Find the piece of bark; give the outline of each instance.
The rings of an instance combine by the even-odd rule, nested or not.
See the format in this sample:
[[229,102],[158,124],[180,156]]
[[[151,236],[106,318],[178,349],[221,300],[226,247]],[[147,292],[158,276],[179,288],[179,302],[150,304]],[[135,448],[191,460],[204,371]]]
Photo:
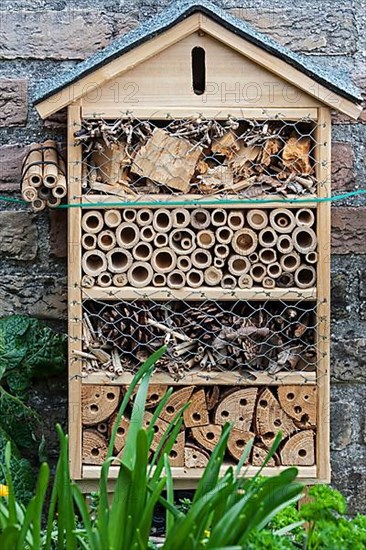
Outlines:
[[191,404],[184,410],[183,415],[184,423],[186,427],[203,426],[207,426],[209,422],[208,412],[206,402],[205,390],[201,389],[193,394],[189,400]]
[[296,424],[304,429],[316,427],[317,391],[316,386],[280,386],[278,389],[278,396],[281,407],[289,416],[295,420]]
[[[227,448],[231,455],[235,460],[239,461],[241,457],[245,447],[249,440],[254,438],[254,434],[248,431],[244,431],[233,428],[230,433]],[[249,454],[247,459],[245,464],[248,464],[249,460]]]
[[246,388],[244,389],[236,390],[223,399],[216,409],[215,416],[215,424],[223,425],[227,422],[232,422],[234,427],[242,431],[249,432],[251,427],[257,394],[257,388]]
[[119,403],[120,389],[118,386],[106,386],[86,385],[82,387],[82,423],[87,426],[97,424],[109,418],[115,411]]
[[237,136],[231,131],[227,131],[222,137],[216,138],[213,142],[211,149],[213,153],[225,156],[230,159],[240,150],[240,146],[238,142]]
[[[119,424],[115,438],[114,447],[118,454],[124,447],[130,423],[129,419],[123,416]],[[116,420],[117,414],[114,414],[111,418],[109,422],[109,437],[111,437],[114,427]]]
[[[169,424],[160,418],[157,418],[154,424],[154,436],[150,448],[154,453],[157,449],[161,440],[168,429],[169,428]],[[144,426],[146,429],[150,426],[153,415],[149,412],[146,411],[144,415]]]
[[272,138],[265,141],[262,152],[261,163],[262,166],[269,167],[274,161],[282,146],[281,140],[277,138]]
[[191,444],[187,444],[184,449],[184,463],[187,468],[204,468],[207,466],[209,459],[209,454],[195,446]]
[[206,426],[196,427],[192,427],[192,436],[205,450],[212,451],[220,440],[222,430],[222,426],[218,426],[214,424],[209,424]]
[[82,438],[82,464],[101,465],[106,458],[107,454],[108,446],[106,438],[97,431],[89,429],[83,431]]
[[97,176],[98,180],[105,184],[113,186],[118,184],[119,181],[124,181],[127,185],[129,181],[126,169],[130,161],[126,151],[126,144],[120,142],[118,143],[111,144],[111,147],[104,147],[104,150],[93,152],[92,162],[97,168]]
[[240,151],[231,159],[230,165],[233,171],[234,175],[239,175],[245,178],[250,177],[253,173],[255,164],[258,160],[262,150],[261,146],[255,145],[253,146],[241,146]]
[[287,437],[296,431],[297,428],[293,421],[285,412],[281,407],[279,403],[271,391],[267,387],[259,397],[256,410],[256,430],[259,435],[261,435],[265,445],[269,447],[275,438],[277,432],[281,430],[283,437]]
[[315,464],[314,432],[311,430],[305,430],[297,433],[289,438],[280,452],[281,459],[281,463],[286,466],[292,465],[299,466],[311,466]]
[[[253,446],[252,458],[252,462],[251,460],[253,466],[262,466],[268,454],[267,450],[261,447],[257,446]],[[267,464],[267,466],[272,467],[276,466],[276,462],[275,462],[274,458],[271,458]]]
[[185,432],[183,431],[178,434],[178,435],[176,440],[169,455],[170,463],[171,467],[184,467],[184,459],[185,437]]
[[311,138],[307,136],[300,137],[294,134],[289,139],[285,145],[282,154],[283,167],[289,172],[293,174],[308,175],[312,173],[312,167],[310,161]]
[[183,138],[173,137],[162,129],[156,128],[152,136],[147,142],[137,153],[132,165],[131,171],[136,174],[185,193],[189,191],[190,187],[190,181],[195,171],[197,163],[202,153],[202,148],[198,146],[193,146],[190,142]]
[[195,387],[193,386],[187,386],[176,391],[172,394],[163,410],[161,412],[159,417],[169,423],[173,421],[176,415],[182,408],[182,407],[188,403]]

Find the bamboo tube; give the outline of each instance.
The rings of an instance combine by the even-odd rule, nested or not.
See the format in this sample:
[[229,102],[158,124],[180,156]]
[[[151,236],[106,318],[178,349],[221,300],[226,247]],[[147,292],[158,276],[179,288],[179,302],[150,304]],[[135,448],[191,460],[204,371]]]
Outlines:
[[193,231],[187,228],[183,229],[175,229],[170,233],[169,238],[169,246],[173,249],[175,253],[180,254],[190,254],[195,249],[196,241],[196,237]]
[[97,285],[104,288],[108,287],[112,285],[112,277],[110,273],[106,271],[99,274],[97,280]]
[[56,185],[58,177],[58,153],[56,147],[56,142],[51,140],[46,140],[43,144],[43,183],[46,187],[52,188]]
[[23,178],[27,180],[29,184],[35,187],[40,187],[43,182],[43,172],[42,167],[43,157],[41,149],[42,145],[40,144],[34,143],[30,145],[30,149],[23,167]]
[[140,237],[143,242],[152,242],[154,239],[156,234],[154,230],[149,226],[145,226],[141,228],[140,233]]
[[139,239],[139,230],[136,224],[128,222],[123,222],[116,228],[116,237],[118,245],[122,248],[126,249],[130,249],[134,247],[138,243]]
[[167,284],[169,288],[175,289],[179,289],[184,287],[186,282],[186,278],[185,274],[181,271],[176,269],[168,273],[167,278]]
[[278,278],[281,274],[282,273],[282,269],[280,263],[276,262],[273,262],[267,266],[267,270],[268,276],[274,279]]
[[221,287],[225,289],[234,289],[237,285],[237,280],[234,276],[227,274],[225,275],[224,275],[221,281]]
[[184,228],[190,225],[191,217],[189,210],[182,208],[177,208],[172,210],[171,215],[172,213],[172,219],[173,227],[176,228]]
[[278,238],[277,244],[277,248],[280,253],[285,254],[289,253],[293,251],[294,247],[293,241],[289,235],[280,235]]
[[43,200],[48,201],[52,196],[52,190],[42,185],[42,186],[38,188],[38,197]]
[[137,210],[136,220],[137,224],[141,227],[149,226],[152,224],[153,220],[153,213],[151,210],[144,208]]
[[258,263],[259,261],[259,256],[257,252],[255,252],[249,255],[249,261],[251,264]]
[[108,251],[116,247],[116,238],[114,233],[110,230],[104,230],[98,234],[98,236],[97,240],[99,248],[104,251]]
[[295,217],[292,211],[288,209],[279,208],[271,211],[269,216],[270,224],[274,230],[278,233],[291,233],[296,226],[296,222]]
[[52,194],[56,197],[61,199],[67,195],[67,185],[66,178],[63,174],[59,174],[56,184],[52,189]]
[[196,248],[191,255],[191,259],[193,266],[200,269],[204,269],[208,267],[212,264],[212,257],[209,251],[204,249]]
[[228,257],[230,252],[229,245],[219,244],[215,246],[214,252],[214,256],[217,258],[224,259]]
[[94,210],[90,210],[85,213],[82,217],[82,223],[81,221],[82,229],[87,233],[98,233],[103,229],[104,222],[102,214],[98,211]]
[[129,222],[135,222],[137,215],[137,211],[134,209],[128,208],[126,208],[122,210],[122,217],[124,221]]
[[303,227],[298,227],[293,232],[292,236],[294,243],[295,249],[302,254],[306,254],[315,250],[317,246],[317,238],[315,232],[311,228]]
[[210,213],[208,210],[201,208],[196,208],[198,209],[194,209],[191,213],[191,223],[192,227],[193,227],[200,230],[205,229],[210,225],[211,220]]
[[314,213],[311,209],[305,208],[301,209],[299,209],[296,213],[295,218],[296,216],[296,224],[300,227],[310,227],[314,225],[315,219]]
[[286,272],[281,274],[279,278],[277,280],[277,286],[281,288],[288,288],[293,286],[294,284],[294,275],[291,273]]
[[178,256],[177,261],[177,268],[182,271],[185,272],[189,271],[192,267],[192,263],[190,258],[188,257],[190,256]]
[[259,259],[261,263],[266,264],[271,264],[277,261],[277,256],[276,251],[272,248],[264,248],[266,249],[261,249],[259,253]]
[[234,275],[235,276],[240,276],[249,272],[250,266],[250,261],[245,256],[235,255],[231,255],[228,262],[228,267],[230,274]]
[[264,228],[268,225],[268,217],[267,213],[263,210],[256,209],[252,209],[247,211],[247,221],[250,227],[253,229],[258,231]]
[[61,203],[61,199],[56,197],[52,195],[51,195],[47,201],[47,206],[50,208],[57,208]]
[[261,230],[259,234],[258,241],[259,239],[259,244],[264,247],[274,247],[278,241],[278,237],[276,233],[273,228],[269,227],[266,228]]
[[168,273],[172,271],[176,266],[177,258],[175,252],[170,248],[166,247],[154,251],[151,260],[151,264],[154,270],[159,273]]
[[214,259],[214,267],[217,267],[215,268],[220,269],[224,267],[225,263],[225,259],[224,258],[220,258],[216,257]]
[[31,202],[32,208],[34,212],[38,212],[44,210],[46,206],[46,201],[43,200],[37,197],[36,199],[35,199]]
[[224,244],[229,244],[231,241],[233,237],[233,232],[230,228],[226,227],[219,227],[216,231],[216,237],[218,242]]
[[161,273],[155,273],[153,276],[153,286],[158,287],[162,287],[166,286],[167,281],[166,279],[166,275]]
[[212,225],[216,227],[223,226],[226,224],[227,220],[227,214],[226,210],[222,209],[216,209],[212,211],[211,217]]
[[253,265],[252,266],[250,270],[250,276],[252,277],[253,281],[258,283],[262,282],[266,275],[266,267],[262,264],[258,263]]
[[158,232],[162,232],[162,233],[170,231],[172,227],[173,222],[172,221],[172,216],[170,211],[166,209],[161,208],[156,210],[153,215],[153,225],[154,229]]
[[138,288],[142,288],[147,286],[151,283],[153,276],[153,270],[150,264],[146,262],[134,262],[127,272],[127,277],[129,282],[132,287]]
[[251,276],[247,274],[246,274],[239,276],[238,284],[239,288],[243,289],[246,288],[252,288],[253,286],[253,280]]
[[248,228],[244,228],[236,232],[232,240],[232,246],[235,252],[240,255],[249,255],[254,252],[258,244],[258,240],[257,236],[253,230]]
[[84,288],[92,288],[95,284],[95,279],[93,276],[87,275],[83,275],[81,282],[81,286]]
[[154,239],[154,243],[155,247],[160,248],[168,246],[169,242],[169,238],[167,233],[157,233]]
[[186,277],[187,285],[193,288],[197,288],[202,286],[204,281],[204,276],[202,271],[195,269],[191,269],[193,270],[188,271],[186,275]]
[[135,259],[139,261],[149,261],[152,255],[153,249],[151,245],[151,244],[144,242],[139,242],[133,249],[132,254]]
[[275,288],[276,284],[274,279],[270,277],[265,277],[262,282],[263,287],[266,288],[271,289]]
[[197,243],[199,247],[206,249],[208,249],[214,246],[215,242],[215,235],[213,231],[206,229],[207,230],[202,230],[198,232],[197,237]]
[[212,266],[209,266],[204,272],[204,280],[207,285],[212,286],[218,286],[220,283],[222,279],[223,275],[221,270],[216,267]]
[[96,248],[97,242],[97,238],[96,234],[90,233],[84,233],[81,240],[82,246],[85,250],[92,250]]
[[105,253],[97,249],[93,250],[87,251],[83,254],[82,261],[82,267],[85,274],[90,275],[96,277],[101,273],[107,270],[107,261]]
[[131,253],[127,250],[117,247],[107,252],[106,256],[108,264],[108,270],[113,273],[124,273],[131,267],[133,260]]
[[113,285],[117,287],[122,287],[126,286],[128,281],[126,273],[120,273],[113,275]]
[[295,272],[298,268],[300,265],[300,257],[297,252],[292,252],[281,257],[280,262],[280,264],[284,272],[289,273]]
[[114,228],[118,227],[121,223],[122,222],[121,215],[120,211],[115,209],[109,209],[111,210],[106,210],[104,213],[104,221],[106,226],[110,228]]
[[318,253],[313,251],[306,254],[306,261],[310,264],[316,264],[318,261]]
[[25,201],[30,202],[37,198],[37,191],[35,187],[34,186],[30,186],[27,179],[24,179],[22,183],[22,197]]
[[233,230],[234,231],[236,231],[243,228],[245,223],[245,219],[244,214],[242,211],[236,210],[234,210],[229,212],[227,221],[229,228]]
[[296,271],[294,276],[295,284],[298,288],[309,288],[315,286],[316,280],[316,271],[313,267],[302,264]]

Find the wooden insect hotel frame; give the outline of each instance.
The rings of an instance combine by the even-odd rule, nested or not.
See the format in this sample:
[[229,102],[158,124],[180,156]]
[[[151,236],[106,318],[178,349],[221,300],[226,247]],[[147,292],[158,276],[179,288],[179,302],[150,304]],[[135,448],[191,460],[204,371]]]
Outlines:
[[[257,32],[205,2],[185,2],[86,61],[40,95],[36,106],[42,118],[66,107],[68,114],[68,216],[69,416],[71,475],[89,490],[98,478],[120,399],[142,361],[165,342],[168,350],[157,366],[148,395],[146,424],[168,387],[174,386],[174,392],[159,416],[151,451],[155,452],[169,422],[184,404],[191,403],[184,413],[184,426],[170,456],[176,487],[194,487],[227,421],[234,423],[225,463],[237,463],[247,440],[254,437],[254,446],[247,466],[249,475],[257,470],[278,429],[283,431],[283,443],[263,473],[272,474],[291,464],[298,466],[300,479],[307,484],[329,481],[329,385],[331,112],[334,108],[356,119],[360,110],[357,92]],[[129,419],[127,412],[118,430],[114,453],[122,452]],[[112,485],[119,466],[111,467]]]

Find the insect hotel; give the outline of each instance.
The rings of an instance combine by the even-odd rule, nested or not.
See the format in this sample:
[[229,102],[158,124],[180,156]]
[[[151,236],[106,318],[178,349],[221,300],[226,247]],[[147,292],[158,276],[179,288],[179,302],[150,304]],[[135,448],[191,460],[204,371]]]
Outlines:
[[[185,403],[184,426],[169,457],[177,487],[195,487],[227,421],[233,424],[226,457],[227,466],[238,462],[248,439],[255,438],[247,466],[249,475],[257,471],[279,429],[283,434],[282,444],[263,472],[268,475],[295,464],[304,483],[329,482],[329,322],[331,155],[331,110],[337,110],[356,119],[360,111],[358,90],[207,3],[186,2],[175,6],[60,77],[41,91],[36,106],[43,119],[66,107],[68,115],[68,185],[69,424],[72,476],[90,488],[98,478],[121,398],[142,362],[165,343],[168,350],[156,366],[149,392],[145,419],[148,424],[168,386],[175,390],[158,418],[150,453],[154,454],[169,423]],[[118,428],[114,455],[122,453],[129,422],[129,409]],[[111,467],[111,476],[116,478],[118,466]]]

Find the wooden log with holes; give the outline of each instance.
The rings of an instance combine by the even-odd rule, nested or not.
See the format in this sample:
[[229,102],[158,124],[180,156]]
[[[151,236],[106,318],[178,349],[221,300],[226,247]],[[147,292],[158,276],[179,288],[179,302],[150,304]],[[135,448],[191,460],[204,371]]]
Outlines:
[[296,431],[297,431],[297,427],[291,418],[284,411],[270,389],[267,388],[259,395],[256,410],[256,431],[261,437],[265,445],[269,447],[272,443],[277,433],[281,430],[283,437],[287,437]]
[[192,427],[192,435],[196,442],[200,444],[205,450],[212,451],[215,447],[219,441],[222,431],[222,427],[214,424],[209,424],[205,426]]
[[195,391],[191,396],[189,400],[190,402],[189,406],[185,410],[183,414],[184,424],[188,429],[195,426],[207,426],[209,422],[208,412],[206,402],[206,397],[204,389],[200,389],[202,390]]
[[219,425],[223,425],[227,422],[232,422],[234,427],[243,431],[249,431],[252,423],[258,389],[256,388],[243,388],[245,389],[236,390],[228,394],[219,404],[215,412],[215,424]]
[[[155,452],[157,450],[161,440],[169,427],[169,423],[160,418],[157,418],[154,424],[154,436],[151,444],[150,449]],[[150,426],[153,416],[153,414],[147,411],[146,411],[144,415],[144,426],[146,429]]]
[[282,465],[310,466],[315,463],[315,457],[314,434],[313,430],[303,430],[291,436],[285,443],[280,452]]
[[97,424],[106,420],[114,413],[119,403],[120,389],[118,386],[88,385],[84,385],[82,388],[81,402],[82,412],[82,424],[88,426]]
[[316,386],[305,387],[301,386],[280,386],[278,389],[278,396],[279,402],[282,408],[295,422],[300,428],[315,428],[317,417],[316,413],[317,409],[317,390]]
[[104,461],[106,459],[108,447],[107,439],[101,434],[97,430],[91,429],[87,429],[83,431],[82,438],[82,461],[84,464],[97,465],[101,465]]
[[[251,460],[252,466],[262,466],[268,454],[268,450],[265,448],[261,447],[257,445],[254,445],[252,451],[252,458]],[[276,462],[274,458],[271,458],[268,463],[267,466],[272,467],[276,466]]]
[[[227,445],[228,450],[231,455],[235,460],[239,461],[241,457],[246,445],[249,441],[255,437],[255,434],[249,431],[244,431],[233,428],[231,431],[228,441],[228,447]],[[248,458],[244,464],[249,464],[249,455]]]
[[167,422],[172,422],[179,411],[189,402],[193,392],[195,388],[194,386],[187,386],[174,392],[169,399],[166,405],[160,413],[160,417]]
[[187,444],[184,449],[184,465],[188,468],[204,468],[207,466],[209,459],[209,454],[202,449],[192,444]]
[[181,431],[178,435],[176,440],[169,455],[169,458],[171,467],[184,467],[185,439],[185,432]]
[[[118,454],[124,448],[129,427],[130,423],[129,419],[123,416],[118,426],[115,439],[114,447]],[[117,414],[113,414],[109,421],[109,437],[111,437],[117,418]]]

